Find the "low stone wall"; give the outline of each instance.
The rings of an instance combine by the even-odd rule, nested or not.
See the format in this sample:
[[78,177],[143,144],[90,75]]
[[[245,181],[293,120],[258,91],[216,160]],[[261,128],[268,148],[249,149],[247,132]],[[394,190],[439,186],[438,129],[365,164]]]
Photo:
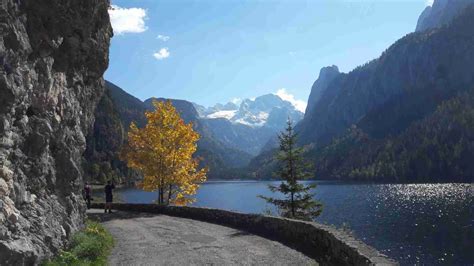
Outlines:
[[[332,227],[316,223],[254,214],[247,214],[239,213],[217,209],[189,207],[162,206],[151,204],[132,204],[114,203],[113,208],[118,210],[162,214],[172,216],[192,219],[226,226],[242,230],[280,242],[313,258],[323,265],[397,265],[397,263],[387,258],[376,250],[351,236]],[[103,208],[104,203],[94,203],[91,208]]]

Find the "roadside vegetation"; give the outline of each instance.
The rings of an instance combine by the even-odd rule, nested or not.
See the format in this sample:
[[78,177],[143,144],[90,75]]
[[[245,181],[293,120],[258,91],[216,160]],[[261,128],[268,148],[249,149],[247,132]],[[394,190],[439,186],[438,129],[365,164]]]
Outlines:
[[100,223],[88,220],[86,223],[86,228],[73,236],[73,240],[71,246],[66,250],[61,251],[59,255],[48,262],[44,263],[45,266],[82,265],[86,266],[89,265],[107,265],[107,258],[114,244],[113,238]]

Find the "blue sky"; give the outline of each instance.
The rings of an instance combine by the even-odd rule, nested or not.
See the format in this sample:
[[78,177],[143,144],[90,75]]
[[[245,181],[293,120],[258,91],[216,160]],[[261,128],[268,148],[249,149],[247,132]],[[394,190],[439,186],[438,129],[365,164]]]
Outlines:
[[142,100],[153,96],[188,100],[207,106],[220,102],[224,103],[236,98],[249,98],[278,91],[288,98],[292,97],[305,102],[321,67],[336,64],[341,71],[348,72],[357,66],[377,57],[396,40],[413,31],[420,13],[430,3],[426,0],[360,0],[356,1],[342,0],[321,0],[305,1],[275,0],[269,1],[205,0],[196,1],[186,0],[112,0],[113,10],[111,14],[115,34],[110,48],[110,65],[104,77]]

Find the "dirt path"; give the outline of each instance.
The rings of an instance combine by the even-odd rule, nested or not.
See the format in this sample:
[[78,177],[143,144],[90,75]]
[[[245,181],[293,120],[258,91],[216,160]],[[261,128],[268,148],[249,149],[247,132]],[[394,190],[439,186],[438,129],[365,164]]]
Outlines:
[[110,214],[104,214],[102,210],[89,210],[89,216],[93,219],[99,219],[115,238],[116,244],[109,258],[109,265],[317,265],[314,261],[302,254],[279,243],[238,230],[218,225],[188,219],[172,217],[163,215],[137,214],[122,212]]

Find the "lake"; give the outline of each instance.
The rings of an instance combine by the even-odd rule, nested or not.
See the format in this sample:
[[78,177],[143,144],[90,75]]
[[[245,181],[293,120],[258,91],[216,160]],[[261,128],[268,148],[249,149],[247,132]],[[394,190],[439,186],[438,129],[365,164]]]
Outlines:
[[[314,196],[324,204],[324,212],[315,220],[320,223],[331,224],[337,227],[348,229],[357,237],[390,257],[395,259],[403,265],[412,264],[445,265],[474,265],[474,184],[370,184],[316,181],[318,185]],[[273,195],[266,187],[270,184],[278,184],[278,181],[210,181],[202,185],[196,197],[197,201],[192,206],[210,207],[248,213],[259,213],[274,209],[256,195]],[[132,203],[152,203],[156,198],[156,193],[142,191],[137,189],[129,188],[116,191],[122,201]]]

